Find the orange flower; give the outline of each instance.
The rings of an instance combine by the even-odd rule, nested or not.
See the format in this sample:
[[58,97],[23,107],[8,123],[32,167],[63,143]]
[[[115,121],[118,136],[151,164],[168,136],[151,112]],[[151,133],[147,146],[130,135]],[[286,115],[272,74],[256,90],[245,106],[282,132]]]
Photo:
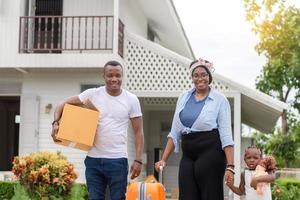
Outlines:
[[53,183],[58,183],[59,182],[59,178],[57,177],[53,178],[53,182],[52,180]]
[[36,171],[31,171],[29,175],[28,176],[28,181],[31,183],[36,183],[38,179],[39,175],[38,177],[38,172]]
[[45,174],[49,172],[49,170],[46,166],[42,166],[39,170],[39,172],[41,175]]

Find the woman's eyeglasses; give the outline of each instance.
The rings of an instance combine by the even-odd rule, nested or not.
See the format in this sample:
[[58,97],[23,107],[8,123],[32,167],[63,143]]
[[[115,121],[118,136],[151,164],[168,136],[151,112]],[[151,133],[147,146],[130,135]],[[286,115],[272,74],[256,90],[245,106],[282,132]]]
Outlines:
[[192,77],[194,79],[204,79],[208,77],[210,75],[207,73],[204,73],[200,74],[193,74]]

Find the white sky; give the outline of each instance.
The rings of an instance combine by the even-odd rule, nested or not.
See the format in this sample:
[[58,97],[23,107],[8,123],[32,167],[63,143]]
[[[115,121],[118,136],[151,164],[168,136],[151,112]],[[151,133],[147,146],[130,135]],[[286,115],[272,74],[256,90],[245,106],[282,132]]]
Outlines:
[[[243,7],[242,0],[173,0],[177,11],[193,50],[196,57],[201,57],[213,62],[217,73],[232,79],[248,87],[255,88],[255,79],[259,75],[266,58],[260,56],[255,52],[254,48],[258,40],[254,33],[252,32],[250,23],[245,20],[245,12]],[[299,6],[300,0],[295,0]]]

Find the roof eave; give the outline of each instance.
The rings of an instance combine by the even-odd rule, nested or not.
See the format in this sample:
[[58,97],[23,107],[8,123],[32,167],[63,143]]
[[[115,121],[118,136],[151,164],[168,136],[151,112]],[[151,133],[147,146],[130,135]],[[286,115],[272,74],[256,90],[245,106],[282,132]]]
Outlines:
[[223,76],[218,74],[213,74],[215,75],[213,76],[222,81],[222,82],[230,87],[239,91],[243,94],[254,99],[259,102],[265,104],[274,109],[280,112],[289,108],[288,104],[287,104],[272,97],[266,94],[256,90],[254,90],[248,87],[229,79]]

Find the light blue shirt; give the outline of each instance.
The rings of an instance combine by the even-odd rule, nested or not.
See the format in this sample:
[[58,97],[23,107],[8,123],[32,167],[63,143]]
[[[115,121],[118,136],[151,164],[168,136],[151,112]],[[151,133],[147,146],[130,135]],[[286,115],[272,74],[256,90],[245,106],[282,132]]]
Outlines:
[[226,97],[221,93],[213,89],[211,89],[201,112],[191,127],[185,127],[182,123],[179,116],[180,113],[184,108],[188,100],[192,94],[196,90],[193,88],[180,95],[177,101],[176,109],[174,115],[171,130],[168,137],[172,139],[175,146],[175,152],[178,152],[179,148],[179,144],[181,139],[181,134],[188,134],[191,132],[205,131],[209,131],[213,129],[218,129],[222,146],[222,148],[234,144],[232,137],[231,122],[231,114],[230,105]]

